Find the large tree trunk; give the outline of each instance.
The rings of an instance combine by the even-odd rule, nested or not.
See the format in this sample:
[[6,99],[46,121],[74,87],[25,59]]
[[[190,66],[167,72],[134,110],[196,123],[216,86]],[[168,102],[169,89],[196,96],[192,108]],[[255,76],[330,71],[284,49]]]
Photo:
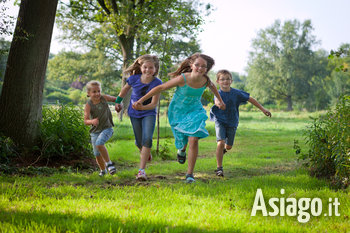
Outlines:
[[[122,35],[118,37],[120,42],[122,51],[123,59],[123,64],[122,71],[123,69],[122,86],[123,88],[126,83],[126,81],[128,77],[124,72],[133,62],[133,54],[134,40],[134,36],[130,37],[126,37],[125,35]],[[119,115],[120,122],[123,118],[123,115],[127,113],[127,109],[129,105],[131,95],[131,91],[129,91],[127,95],[124,97],[123,102],[123,108]]]
[[15,31],[9,54],[0,101],[0,131],[11,138],[15,141],[26,146],[30,146],[34,145],[39,134],[38,124],[42,118],[42,98],[47,64],[52,34],[58,0],[22,0],[21,3]]

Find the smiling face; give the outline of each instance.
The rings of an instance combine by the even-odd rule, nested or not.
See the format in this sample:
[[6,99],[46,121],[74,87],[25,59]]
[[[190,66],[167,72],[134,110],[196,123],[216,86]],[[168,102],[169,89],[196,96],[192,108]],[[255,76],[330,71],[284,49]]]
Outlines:
[[156,71],[156,68],[153,62],[149,61],[144,62],[141,66],[141,71],[142,75],[144,75],[146,77],[153,77]]
[[94,103],[95,102],[96,102],[100,100],[101,94],[101,88],[97,85],[91,85],[91,87],[88,91],[88,95]]
[[230,89],[230,87],[232,83],[232,79],[230,75],[228,74],[220,74],[218,77],[217,82],[219,85],[221,90],[222,89],[224,91],[229,91]]
[[203,75],[207,73],[207,61],[200,57],[199,57],[194,60],[194,61],[191,65],[192,72],[197,73],[201,75]]

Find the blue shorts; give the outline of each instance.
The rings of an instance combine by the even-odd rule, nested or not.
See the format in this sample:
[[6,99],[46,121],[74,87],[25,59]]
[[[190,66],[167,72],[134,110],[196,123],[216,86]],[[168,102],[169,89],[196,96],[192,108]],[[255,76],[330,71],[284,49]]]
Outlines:
[[225,140],[225,144],[231,146],[233,146],[235,136],[237,127],[230,127],[225,124],[215,121],[215,125],[216,135],[217,141]]
[[130,121],[131,121],[134,133],[136,146],[141,149],[143,147],[151,148],[152,146],[152,140],[155,127],[156,116],[154,115],[149,115],[151,116],[147,116],[140,118],[130,117]]
[[111,137],[113,134],[113,128],[108,128],[98,133],[92,133],[90,134],[91,138],[91,140],[93,147],[93,151],[95,156],[99,156],[100,154],[96,146],[100,145],[104,145]]

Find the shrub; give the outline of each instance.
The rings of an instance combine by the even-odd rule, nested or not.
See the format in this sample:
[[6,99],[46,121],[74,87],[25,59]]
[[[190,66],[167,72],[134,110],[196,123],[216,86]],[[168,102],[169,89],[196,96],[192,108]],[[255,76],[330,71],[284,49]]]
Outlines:
[[333,110],[329,110],[326,114],[318,118],[314,119],[313,123],[309,126],[305,134],[307,139],[306,143],[309,147],[308,154],[301,154],[300,158],[308,162],[305,164],[309,167],[312,174],[318,177],[323,177],[331,180],[334,185],[345,188],[349,185],[350,167],[350,132],[349,128],[350,116],[350,95],[341,97]]
[[60,160],[64,159],[71,160],[81,160],[91,155],[90,135],[89,134],[88,127],[84,125],[83,116],[83,111],[82,107],[78,107],[71,104],[65,105],[61,104],[55,106],[43,105],[43,119],[40,125],[41,131],[41,143],[40,150],[42,159]]
[[68,103],[72,102],[72,101],[67,94],[62,93],[60,92],[56,92],[56,91],[51,93],[46,97],[47,101],[53,103],[51,102],[57,103],[55,102],[64,103]]

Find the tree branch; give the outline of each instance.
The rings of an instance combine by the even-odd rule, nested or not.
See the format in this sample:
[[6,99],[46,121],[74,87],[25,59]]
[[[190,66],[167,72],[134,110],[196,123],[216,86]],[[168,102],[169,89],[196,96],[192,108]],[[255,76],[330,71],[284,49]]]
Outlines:
[[[100,5],[102,8],[107,14],[108,15],[112,14],[111,13],[110,11],[106,6],[104,0],[97,0]],[[112,2],[114,2],[113,0]]]

